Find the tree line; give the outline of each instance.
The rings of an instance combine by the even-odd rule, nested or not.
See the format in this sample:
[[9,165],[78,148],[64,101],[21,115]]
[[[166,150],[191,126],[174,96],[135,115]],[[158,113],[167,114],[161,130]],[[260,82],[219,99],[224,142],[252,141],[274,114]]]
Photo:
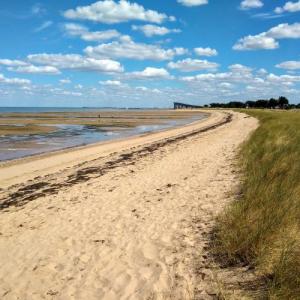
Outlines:
[[273,98],[272,98],[268,100],[261,99],[256,101],[248,101],[244,102],[234,101],[226,103],[211,103],[208,107],[215,108],[258,108],[279,109],[296,109],[294,108],[300,109],[300,104],[290,104],[288,99],[282,96],[277,99]]

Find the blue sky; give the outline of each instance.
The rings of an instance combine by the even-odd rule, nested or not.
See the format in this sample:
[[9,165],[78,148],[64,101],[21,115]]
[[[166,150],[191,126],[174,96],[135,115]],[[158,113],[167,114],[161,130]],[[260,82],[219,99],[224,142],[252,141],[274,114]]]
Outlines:
[[294,103],[300,103],[300,1],[270,0],[175,0],[153,1],[139,0],[69,1],[65,0],[57,1],[10,0],[3,2],[0,8],[0,36],[2,41],[0,49],[0,106],[80,106],[149,107],[170,107],[173,101],[201,104],[218,101],[245,100],[274,97],[285,95]]

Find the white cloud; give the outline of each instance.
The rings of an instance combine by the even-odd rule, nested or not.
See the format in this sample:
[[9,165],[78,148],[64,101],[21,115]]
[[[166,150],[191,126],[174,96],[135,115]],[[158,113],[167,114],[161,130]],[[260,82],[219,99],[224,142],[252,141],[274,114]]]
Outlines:
[[0,84],[4,84],[21,85],[27,85],[31,84],[31,81],[26,79],[18,78],[7,78],[2,74],[0,74]]
[[268,12],[264,13],[258,13],[250,16],[253,18],[265,19],[266,20],[271,19],[275,19],[280,18],[284,15],[277,14],[273,14],[272,12]]
[[7,66],[11,67],[22,66],[28,65],[29,64],[23,61],[17,60],[4,59],[0,59],[0,65]]
[[271,73],[267,76],[267,80],[270,82],[282,84],[282,83],[299,82],[300,82],[300,76],[288,75],[276,75]]
[[275,13],[280,14],[284,13],[285,12],[296,12],[300,11],[300,1],[294,2],[289,1],[282,7],[278,7],[275,9]]
[[151,37],[156,35],[161,36],[172,33],[179,33],[182,31],[179,29],[170,29],[162,26],[158,26],[149,24],[141,26],[133,25],[132,24],[132,29],[136,31],[140,31],[144,33],[147,37]]
[[69,79],[61,79],[59,82],[62,84],[70,84],[71,82],[71,80]]
[[143,70],[144,71],[128,73],[127,76],[127,78],[132,79],[170,79],[172,78],[168,71],[167,70],[163,68],[158,68],[148,67]]
[[272,37],[276,39],[285,39],[289,38],[294,39],[300,38],[300,23],[295,23],[290,25],[286,23],[282,24],[280,24],[277,26],[270,29],[267,33],[267,35]]
[[74,9],[70,9],[64,12],[64,17],[71,19],[84,20],[88,20],[101,23],[112,24],[136,20],[154,23],[161,23],[168,19],[172,21],[176,18],[172,17],[169,17],[165,14],[152,10],[147,10],[142,6],[136,3],[131,3],[126,0],[120,0],[119,2],[115,2],[112,0],[106,0],[102,1],[99,1],[87,6],[80,6]]
[[120,37],[121,34],[116,30],[114,29],[109,30],[101,31],[90,32],[87,27],[78,24],[72,23],[67,23],[65,24],[64,25],[64,29],[68,35],[73,36],[79,36],[82,40],[87,41],[102,41]]
[[239,40],[233,47],[234,50],[251,50],[266,49],[270,50],[272,49],[276,49],[279,47],[279,43],[273,38],[265,35],[267,34],[263,33],[255,36],[250,35]]
[[177,2],[183,5],[188,7],[199,6],[208,4],[208,0],[177,0]]
[[277,39],[296,39],[300,38],[300,23],[296,23],[289,25],[291,24],[284,23],[270,29],[269,31],[261,33],[257,35],[250,35],[239,40],[233,47],[234,50],[247,50],[268,49],[277,49],[279,46]]
[[26,65],[28,66],[10,67],[9,66],[8,70],[11,71],[19,73],[34,74],[44,74],[55,75],[60,74],[60,70],[55,67],[51,66],[42,66]]
[[269,74],[264,70],[256,70],[240,64],[236,64],[228,67],[228,71],[223,73],[208,73],[198,74],[194,76],[186,76],[179,78],[188,88],[188,91],[193,94],[199,99],[205,99],[209,98],[211,102],[219,102],[221,99],[225,101],[239,101],[242,99],[260,99],[275,97],[282,95],[288,96],[291,100],[296,98],[299,92],[300,76],[292,75],[281,75]]
[[67,96],[82,97],[83,95],[82,93],[78,92],[71,91],[67,90],[65,90],[58,88],[52,88],[54,89],[50,89],[50,92],[54,95],[63,96]]
[[242,0],[240,7],[242,8],[240,9],[246,10],[250,9],[259,8],[263,7],[264,3],[260,0],[244,0],[243,2]]
[[257,73],[262,76],[267,74],[268,72],[263,68],[262,68],[258,70]]
[[119,62],[109,59],[97,59],[85,57],[77,54],[49,54],[44,53],[40,54],[28,55],[28,60],[34,63],[51,66],[61,69],[67,69],[83,71],[91,71],[113,73],[118,73],[123,72],[123,67]]
[[100,58],[106,57],[115,58],[124,58],[140,60],[155,60],[159,61],[166,60],[172,60],[175,56],[180,55],[187,53],[187,50],[183,48],[163,49],[158,45],[153,45],[141,43],[136,43],[128,36],[124,36],[118,41],[114,41],[110,43],[98,45],[99,46],[93,47],[89,46],[84,50],[87,55],[91,57]]
[[144,86],[139,86],[135,88],[137,89],[136,90],[144,91],[148,91],[150,89]]
[[221,88],[229,89],[233,88],[233,85],[231,83],[225,82],[221,82],[220,85]]
[[[98,86],[75,86],[49,85],[24,85],[23,79],[9,81],[7,77],[4,84],[4,76],[0,77],[1,84],[0,91],[3,101],[7,100],[5,95],[8,93],[26,101],[27,96],[43,97],[45,99],[76,101],[75,97],[80,97],[82,101],[88,101],[89,105],[118,106],[123,106],[134,107],[148,105],[159,107],[171,106],[173,101],[183,102],[188,97],[190,103],[199,104],[204,104],[208,102],[234,101],[276,97],[283,95],[287,96],[291,101],[297,101],[300,90],[300,76],[292,75],[281,75],[269,74],[266,70],[254,69],[239,64],[235,64],[228,67],[227,72],[217,73],[201,73],[194,76],[189,76],[178,78],[182,80],[180,87],[168,87],[165,83],[163,87],[158,88],[161,84],[155,85],[165,79],[166,73],[155,68],[147,68],[143,71],[120,75],[115,79],[103,81]],[[133,86],[136,84],[135,79],[140,81],[141,85]],[[134,80],[124,84],[122,79],[127,80]],[[9,84],[17,84],[12,88]]]
[[200,60],[187,58],[183,60],[175,62],[171,62],[168,64],[168,68],[173,69],[177,69],[183,72],[190,72],[202,70],[216,69],[220,66],[216,63],[207,61],[208,60]]
[[239,64],[236,64],[228,66],[229,72],[219,73],[210,73],[200,74],[193,76],[189,76],[181,77],[181,80],[188,82],[194,82],[192,81],[201,82],[226,82],[246,82],[248,83],[254,80],[254,77],[252,73],[252,69],[246,66]]
[[100,84],[106,86],[121,86],[124,85],[120,82],[122,81],[114,80],[108,80],[106,81],[99,81]]
[[300,61],[286,61],[276,65],[277,68],[280,68],[288,70],[300,70]]
[[51,21],[46,21],[44,22],[38,27],[33,31],[37,32],[40,32],[48,28],[53,25],[53,22]]
[[208,48],[197,47],[199,48],[194,48],[194,52],[199,56],[217,56],[218,54],[217,50],[207,47]]
[[206,74],[200,74],[193,76],[187,76],[181,77],[181,80],[184,81],[188,82],[207,81],[212,81],[219,80],[223,81],[226,80],[230,80],[230,74],[228,73],[210,73]]
[[239,73],[248,74],[252,72],[252,68],[249,67],[241,64],[233,64],[228,67],[232,72]]

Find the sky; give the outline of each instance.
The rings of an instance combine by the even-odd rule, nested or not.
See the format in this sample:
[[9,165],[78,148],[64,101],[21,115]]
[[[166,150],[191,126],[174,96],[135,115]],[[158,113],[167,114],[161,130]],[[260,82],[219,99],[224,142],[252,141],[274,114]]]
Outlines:
[[300,0],[229,0],[119,0],[90,1],[86,0],[46,0],[38,2],[34,0],[2,0],[0,9],[0,106],[82,107],[171,107],[174,101],[200,105],[215,102],[243,101],[285,96],[293,103],[300,103]]

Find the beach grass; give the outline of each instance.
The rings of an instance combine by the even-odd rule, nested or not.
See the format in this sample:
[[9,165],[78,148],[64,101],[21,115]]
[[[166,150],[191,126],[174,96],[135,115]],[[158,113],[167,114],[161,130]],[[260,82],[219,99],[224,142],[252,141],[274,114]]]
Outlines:
[[260,126],[243,146],[240,152],[240,163],[244,177],[242,181],[240,197],[218,218],[216,232],[216,254],[229,265],[237,265],[244,264],[254,268],[267,281],[269,299],[300,299],[300,112],[294,111],[248,110],[243,110],[260,121]]

